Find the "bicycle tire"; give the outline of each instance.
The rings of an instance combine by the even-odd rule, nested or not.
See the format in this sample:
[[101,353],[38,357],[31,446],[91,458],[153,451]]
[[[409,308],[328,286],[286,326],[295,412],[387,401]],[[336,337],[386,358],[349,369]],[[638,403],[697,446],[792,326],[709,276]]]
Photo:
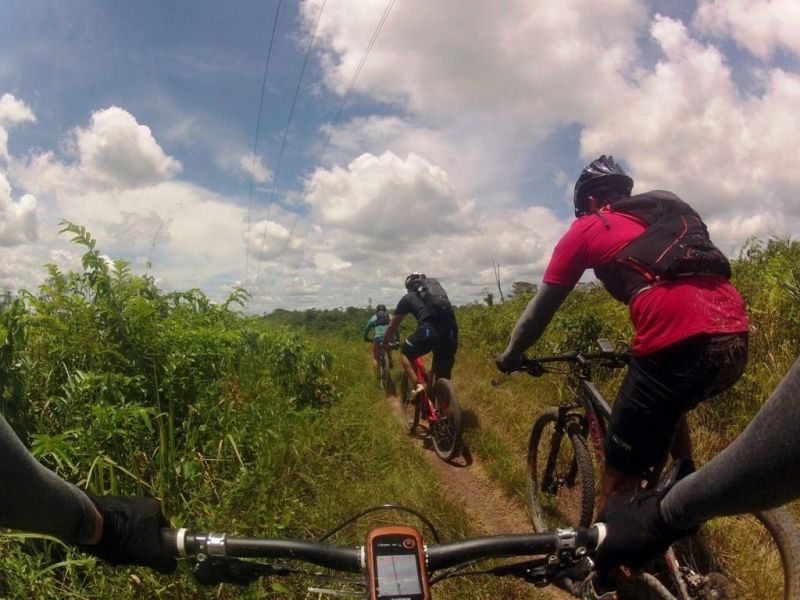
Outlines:
[[571,419],[567,421],[564,431],[557,431],[558,408],[550,408],[538,416],[531,431],[528,447],[527,466],[529,505],[532,523],[535,531],[542,532],[565,526],[585,527],[591,524],[595,500],[594,474],[586,440],[581,434],[579,424]]
[[461,409],[452,384],[448,379],[440,378],[435,381],[431,389],[431,399],[438,418],[434,421],[430,421],[430,433],[436,454],[445,461],[449,461],[456,457],[460,451],[461,440],[462,416]]
[[412,389],[407,374],[403,373],[401,380],[401,390],[400,397],[401,409],[406,427],[408,428],[409,433],[413,434],[416,430],[419,424],[420,418],[420,409],[418,401],[411,396]]
[[793,517],[787,508],[781,507],[772,510],[737,516],[716,518],[704,525],[699,534],[677,543],[675,547],[681,562],[696,572],[709,575],[722,591],[716,595],[722,600],[730,599],[745,600],[795,600],[800,597],[800,535]]

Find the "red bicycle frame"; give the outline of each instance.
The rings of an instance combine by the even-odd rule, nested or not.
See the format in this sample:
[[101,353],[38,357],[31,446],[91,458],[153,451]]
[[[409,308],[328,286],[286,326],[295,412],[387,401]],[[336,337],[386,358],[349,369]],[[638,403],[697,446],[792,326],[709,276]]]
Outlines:
[[418,383],[422,383],[427,388],[417,396],[420,403],[420,413],[422,418],[430,422],[434,422],[438,420],[435,407],[428,393],[428,389],[433,382],[433,377],[430,378],[423,359],[420,355],[414,359],[412,363]]

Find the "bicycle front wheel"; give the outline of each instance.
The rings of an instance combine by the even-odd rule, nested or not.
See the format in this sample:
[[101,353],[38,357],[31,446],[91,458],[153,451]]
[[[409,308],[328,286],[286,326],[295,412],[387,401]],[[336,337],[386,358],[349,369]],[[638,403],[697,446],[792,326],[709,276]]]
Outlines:
[[542,532],[568,526],[587,527],[591,524],[595,499],[594,473],[585,438],[581,435],[578,423],[571,418],[559,423],[559,410],[552,407],[539,415],[530,433],[527,462],[528,488],[532,523],[535,531]]
[[796,525],[789,509],[781,508],[745,515],[715,518],[702,527],[700,534],[676,543],[675,549],[681,563],[696,572],[706,575],[710,585],[718,586],[714,592],[719,599],[754,600],[795,600],[800,597],[800,542]]
[[401,381],[400,400],[404,421],[410,433],[414,433],[420,421],[420,409],[418,399],[412,396],[413,387],[411,385],[407,374],[403,373]]
[[435,412],[435,420],[429,420],[430,431],[435,451],[439,457],[446,461],[452,460],[459,453],[461,441],[461,424],[462,418],[460,405],[457,399],[451,382],[447,379],[437,379],[431,389],[431,398]]

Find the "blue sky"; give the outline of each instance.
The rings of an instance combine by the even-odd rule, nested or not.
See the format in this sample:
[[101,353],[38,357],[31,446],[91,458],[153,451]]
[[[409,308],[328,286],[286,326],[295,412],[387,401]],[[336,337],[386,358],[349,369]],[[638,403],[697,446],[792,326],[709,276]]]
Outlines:
[[[795,1],[711,0],[654,3],[632,0],[507,1],[500,4],[471,0],[282,0],[222,2],[33,2],[9,0],[0,23],[0,288],[33,288],[43,279],[45,263],[79,269],[79,251],[57,233],[60,218],[87,226],[109,257],[128,259],[136,272],[149,271],[164,290],[198,287],[217,300],[239,284],[254,294],[249,310],[360,305],[397,300],[406,272],[420,270],[439,277],[457,302],[480,301],[483,290],[494,287],[492,260],[499,261],[505,290],[516,280],[538,281],[555,242],[571,219],[570,190],[581,167],[601,153],[613,153],[634,175],[637,191],[661,187],[675,191],[702,212],[717,243],[733,255],[750,236],[796,235],[800,221],[800,178],[795,159],[800,93],[800,7]],[[269,44],[272,48],[260,116],[258,111]],[[301,71],[311,41],[314,45],[298,88]],[[342,101],[363,60],[347,104]]]

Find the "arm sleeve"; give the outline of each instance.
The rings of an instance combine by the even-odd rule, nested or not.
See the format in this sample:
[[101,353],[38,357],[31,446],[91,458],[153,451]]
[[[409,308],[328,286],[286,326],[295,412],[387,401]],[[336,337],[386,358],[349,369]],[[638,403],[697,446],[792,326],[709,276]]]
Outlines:
[[363,331],[363,338],[368,338],[369,333],[370,331],[373,327],[375,322],[375,318],[374,317],[370,317],[367,322]]
[[690,528],[713,517],[745,513],[773,508],[800,497],[800,359],[798,359],[771,396],[736,440],[699,470],[678,482],[661,501],[661,509],[666,523],[677,528]]
[[2,416],[0,416],[0,480],[4,489],[0,495],[0,525],[9,528],[53,535],[66,541],[76,543],[88,541],[94,532],[94,510],[92,502],[85,493],[62,479],[39,463],[23,444]]
[[571,288],[543,283],[534,297],[528,304],[525,310],[518,320],[512,332],[510,341],[504,353],[512,357],[518,357],[539,339],[555,313],[561,305],[570,292]]

